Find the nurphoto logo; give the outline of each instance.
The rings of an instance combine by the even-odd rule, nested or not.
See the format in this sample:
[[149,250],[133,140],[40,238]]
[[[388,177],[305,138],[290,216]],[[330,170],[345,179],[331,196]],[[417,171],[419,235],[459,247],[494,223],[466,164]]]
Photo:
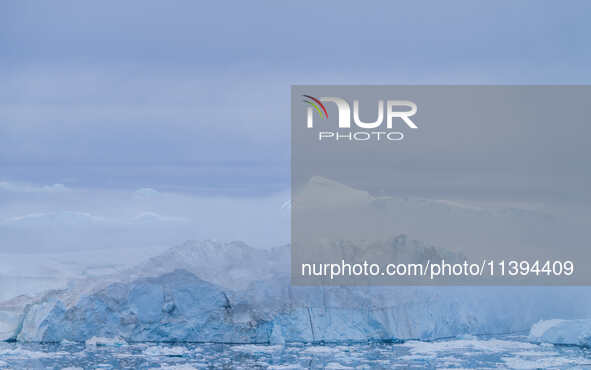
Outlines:
[[[322,131],[318,132],[318,141],[359,141],[380,140],[399,141],[404,139],[404,134],[399,131],[392,131],[395,126],[394,121],[400,119],[409,129],[418,129],[418,126],[409,118],[417,113],[417,106],[414,102],[406,100],[377,100],[377,117],[375,121],[365,122],[361,120],[359,112],[360,103],[358,99],[353,100],[353,122],[357,128],[362,129],[357,131],[351,130],[351,110],[350,105],[344,98],[336,97],[321,97],[317,98],[309,95],[301,95],[306,99],[302,100],[307,104],[307,128],[314,128],[314,117],[317,116],[323,120],[328,120],[328,111],[323,103],[331,102],[336,105],[338,113],[338,130],[330,131]],[[386,125],[385,129],[379,130],[384,121],[385,116]]]

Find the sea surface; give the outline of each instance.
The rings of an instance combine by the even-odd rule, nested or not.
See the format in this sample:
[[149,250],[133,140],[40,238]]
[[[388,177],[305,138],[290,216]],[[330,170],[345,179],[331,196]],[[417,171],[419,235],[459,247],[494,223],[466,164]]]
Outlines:
[[490,337],[464,337],[430,342],[410,341],[402,343],[330,344],[246,345],[212,344],[167,344],[143,343],[108,345],[87,345],[80,343],[40,344],[0,343],[0,368],[5,369],[45,368],[52,369],[77,368],[88,369],[113,369],[122,368],[145,369],[157,368],[176,369],[208,368],[249,369],[304,369],[399,368],[500,368],[523,369],[548,368],[591,368],[591,349],[569,346],[529,343],[524,336],[509,335]]

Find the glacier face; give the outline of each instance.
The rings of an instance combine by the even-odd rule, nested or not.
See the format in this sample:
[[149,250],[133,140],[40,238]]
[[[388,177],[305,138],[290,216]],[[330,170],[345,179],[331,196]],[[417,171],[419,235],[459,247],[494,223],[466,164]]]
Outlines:
[[247,316],[252,312],[246,312],[246,317],[238,317],[232,314],[232,308],[226,295],[220,288],[203,280],[184,270],[179,270],[154,278],[142,278],[130,283],[114,283],[91,294],[82,297],[75,303],[67,308],[59,294],[51,294],[41,301],[27,307],[16,340],[23,341],[58,342],[63,340],[76,341],[85,341],[93,337],[121,337],[129,341],[190,341],[257,343],[267,341],[269,324],[262,322],[257,325],[253,324],[257,319]]
[[299,287],[290,285],[289,268],[289,246],[261,252],[242,243],[187,243],[107,281],[93,282],[85,281],[64,290],[50,292],[40,299],[28,304],[5,337],[23,341],[85,341],[95,337],[115,338],[120,337],[127,341],[174,341],[242,343],[335,342],[379,340],[432,339],[468,334],[498,334],[528,330],[533,323],[543,319],[584,317],[587,313],[586,303],[591,297],[589,290],[584,288],[508,287]]

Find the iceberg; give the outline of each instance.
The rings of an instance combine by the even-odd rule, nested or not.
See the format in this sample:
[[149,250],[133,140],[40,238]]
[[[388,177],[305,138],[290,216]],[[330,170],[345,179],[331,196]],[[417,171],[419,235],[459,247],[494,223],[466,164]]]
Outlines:
[[209,241],[186,243],[121,274],[107,279],[80,281],[66,289],[52,291],[33,301],[28,301],[4,339],[26,342],[83,342],[99,338],[104,342],[208,342],[246,344],[282,344],[288,342],[310,342],[314,343],[421,340],[430,340],[467,334],[503,334],[529,330],[532,324],[547,317],[589,317],[585,304],[591,297],[590,289],[562,287],[403,287],[293,286],[289,283],[289,246],[266,250],[258,250],[243,243],[220,243]]
[[[129,342],[145,341],[220,342],[257,343],[266,341],[265,324],[256,322],[256,318],[245,318],[240,309],[232,310],[228,298],[220,288],[203,280],[184,270],[179,270],[154,278],[142,278],[129,283],[113,283],[88,295],[83,295],[71,305],[64,304],[68,294],[52,293],[39,302],[26,307],[20,328],[16,334],[16,340],[28,342],[58,342],[64,340],[83,342],[98,338],[121,338]],[[239,313],[233,316],[234,310]]]
[[[92,255],[92,268],[81,268],[63,261],[49,265],[44,255],[37,264],[30,260],[15,265],[40,266],[44,268],[28,268],[27,277],[35,277],[34,286],[26,290],[27,295],[0,303],[0,339],[27,342],[145,341],[164,342],[216,342],[250,344],[281,344],[289,342],[344,342],[430,340],[463,335],[525,333],[537,322],[551,318],[582,319],[591,317],[591,289],[584,287],[419,287],[405,286],[372,287],[325,286],[307,287],[290,285],[291,250],[289,244],[270,249],[256,249],[242,242],[188,241],[158,255],[145,253],[142,257],[152,257],[133,267],[121,263],[124,247],[116,257],[96,258],[99,254],[84,253],[85,259]],[[295,205],[362,206],[391,222],[386,241],[389,249],[378,245],[377,251],[386,250],[404,260],[419,261],[428,255],[452,260],[457,253],[453,246],[479,243],[493,251],[499,246],[515,241],[536,245],[564,243],[559,235],[571,235],[560,226],[560,219],[541,209],[513,205],[506,207],[446,200],[434,200],[396,196],[381,197],[326,179],[314,177],[300,189],[293,201]],[[23,271],[10,271],[0,278],[3,282],[0,301],[24,293],[10,290],[13,281],[22,289]],[[328,240],[339,244],[346,253],[357,253],[360,243],[344,240]],[[65,271],[57,281],[42,285],[38,282],[54,275],[54,271]],[[63,214],[58,217],[90,219],[97,224],[105,223],[82,214]],[[139,196],[159,196],[152,191],[140,191]],[[144,213],[140,219],[158,218],[158,214]],[[559,330],[557,323],[545,336]],[[126,260],[138,261],[135,254]],[[6,280],[13,275],[21,280]],[[372,243],[365,248],[371,253]]]
[[564,345],[574,345],[587,347],[591,347],[591,319],[566,320],[562,319],[554,319],[550,320],[543,320],[536,323],[531,328],[529,336],[530,340],[537,342]]

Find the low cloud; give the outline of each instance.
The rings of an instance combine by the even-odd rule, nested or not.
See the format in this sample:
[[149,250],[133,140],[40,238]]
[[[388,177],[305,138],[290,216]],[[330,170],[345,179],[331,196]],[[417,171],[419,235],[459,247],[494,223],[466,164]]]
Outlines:
[[4,253],[59,253],[67,251],[86,251],[108,248],[123,249],[151,247],[155,245],[170,246],[192,239],[242,240],[254,246],[271,247],[289,242],[289,212],[282,207],[289,198],[288,192],[259,196],[206,196],[176,192],[165,192],[149,187],[134,190],[79,188],[68,188],[52,185],[15,185],[11,184],[3,186],[13,191],[20,190],[18,197],[6,195],[10,202],[0,209],[0,230]]
[[41,186],[31,184],[2,181],[0,184],[0,191],[12,192],[35,193],[58,193],[70,191],[71,189],[62,184],[43,185]]

